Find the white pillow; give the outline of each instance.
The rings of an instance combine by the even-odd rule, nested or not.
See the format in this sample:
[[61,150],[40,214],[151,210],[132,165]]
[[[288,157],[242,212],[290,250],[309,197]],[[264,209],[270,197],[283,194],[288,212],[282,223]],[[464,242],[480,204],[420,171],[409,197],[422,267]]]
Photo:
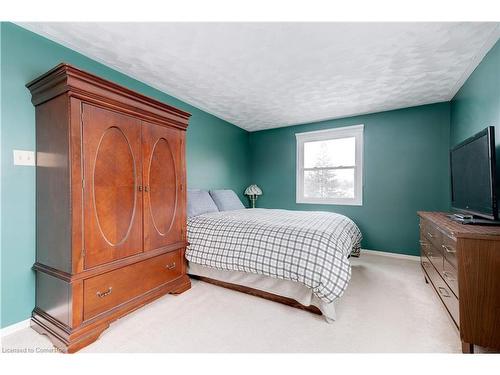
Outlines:
[[203,190],[196,190],[188,189],[187,194],[187,214],[188,218],[211,212],[218,212],[218,208],[208,192]]
[[234,191],[227,189],[222,190],[210,190],[210,194],[217,207],[219,211],[224,211],[244,209],[245,207],[240,200]]

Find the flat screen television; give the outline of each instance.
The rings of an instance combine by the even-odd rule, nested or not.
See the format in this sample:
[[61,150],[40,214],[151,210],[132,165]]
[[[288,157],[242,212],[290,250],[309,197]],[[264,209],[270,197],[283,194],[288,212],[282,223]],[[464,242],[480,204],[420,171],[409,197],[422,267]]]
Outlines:
[[494,127],[490,126],[453,148],[450,154],[452,189],[452,208],[457,211],[464,213],[473,215],[492,220],[498,220],[498,215],[495,179],[495,150]]

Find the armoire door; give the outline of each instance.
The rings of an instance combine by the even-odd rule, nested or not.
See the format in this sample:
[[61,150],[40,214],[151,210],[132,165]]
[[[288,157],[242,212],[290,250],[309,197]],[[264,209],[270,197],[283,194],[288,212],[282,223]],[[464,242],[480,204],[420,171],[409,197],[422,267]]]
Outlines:
[[142,171],[141,148],[141,121],[132,117],[84,103],[82,112],[84,176],[84,237],[85,269],[139,253],[143,251],[142,236]]
[[143,122],[143,176],[144,192],[143,196],[144,218],[144,251],[151,250],[166,246],[183,240],[183,231],[185,219],[184,204],[185,199],[182,189],[184,181],[184,154],[182,142],[185,133],[179,130]]

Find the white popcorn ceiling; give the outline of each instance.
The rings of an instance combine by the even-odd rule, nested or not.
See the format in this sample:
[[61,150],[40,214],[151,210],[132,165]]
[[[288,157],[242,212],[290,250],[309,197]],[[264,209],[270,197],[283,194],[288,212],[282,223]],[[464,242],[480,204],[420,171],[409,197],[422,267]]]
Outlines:
[[500,23],[20,23],[23,27],[47,37],[249,131],[253,131],[407,107],[450,100],[473,70],[500,36]]

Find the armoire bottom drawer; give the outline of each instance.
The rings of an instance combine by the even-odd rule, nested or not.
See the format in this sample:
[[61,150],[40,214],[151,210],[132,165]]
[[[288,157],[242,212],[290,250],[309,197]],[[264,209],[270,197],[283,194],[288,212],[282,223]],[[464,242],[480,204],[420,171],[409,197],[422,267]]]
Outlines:
[[88,320],[129,300],[145,293],[171,281],[181,276],[182,263],[181,252],[182,251],[178,250],[139,262],[104,274],[90,278],[84,281],[84,320]]

